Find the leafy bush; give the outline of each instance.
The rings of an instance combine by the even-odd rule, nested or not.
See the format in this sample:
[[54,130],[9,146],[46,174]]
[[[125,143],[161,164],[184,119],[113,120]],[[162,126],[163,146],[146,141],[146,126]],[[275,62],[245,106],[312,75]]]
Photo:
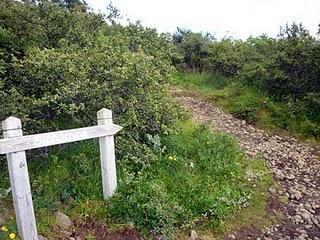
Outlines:
[[[139,25],[124,27],[116,24],[110,25],[103,21],[102,16],[80,11],[71,11],[49,2],[43,2],[38,5],[24,4],[13,1],[6,1],[1,3],[5,8],[0,11],[2,35],[10,35],[17,46],[18,54],[12,53],[14,57],[9,61],[3,58],[1,62],[5,62],[4,70],[1,63],[0,100],[1,104],[0,119],[13,115],[21,118],[27,133],[54,130],[69,127],[94,124],[96,112],[103,107],[112,109],[115,116],[115,121],[125,127],[127,135],[139,141],[144,141],[146,134],[158,134],[166,131],[171,122],[177,116],[166,92],[166,83],[173,72],[170,60],[170,51],[164,51],[169,44],[165,36],[159,36],[155,30],[146,29]],[[30,21],[34,23],[31,30]],[[21,26],[25,31],[20,31]],[[44,30],[43,25],[48,26]]]
[[173,62],[181,68],[185,69],[202,70],[204,67],[204,60],[206,57],[208,52],[206,48],[213,38],[210,34],[194,33],[190,30],[186,30],[184,29],[178,28],[176,33],[173,34],[172,39],[173,43],[177,48],[178,55]]
[[243,46],[244,44],[240,41],[235,41],[231,39],[224,39],[218,42],[213,42],[207,46],[207,56],[204,61],[205,62],[204,67],[207,71],[213,72],[214,74],[228,76],[236,76],[244,64],[244,55]]
[[314,52],[318,52],[319,45],[314,38],[310,36],[308,32],[301,26],[297,27],[294,23],[291,27],[287,26],[278,41],[277,47],[277,51],[267,66],[268,71],[268,75],[264,82],[264,86],[266,90],[275,96],[280,98],[290,96],[298,98],[309,92],[316,92],[320,90],[318,87],[317,77],[319,73],[317,69],[318,63],[318,57],[315,57]]

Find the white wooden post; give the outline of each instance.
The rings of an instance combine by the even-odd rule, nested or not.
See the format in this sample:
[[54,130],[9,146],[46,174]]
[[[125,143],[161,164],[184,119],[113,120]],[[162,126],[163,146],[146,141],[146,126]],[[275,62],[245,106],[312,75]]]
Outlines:
[[[37,230],[36,225],[33,205],[32,200],[31,191],[27,166],[26,157],[25,151],[6,153],[7,159],[9,172],[12,191],[16,220],[20,237],[23,240],[38,240]],[[3,132],[4,138],[11,138],[18,137],[23,135],[22,131],[21,122],[19,118],[10,117],[2,122]]]
[[[115,191],[117,187],[117,183],[116,166],[115,157],[114,136],[112,135],[108,136],[102,137],[99,138],[100,152],[101,167],[102,175],[103,191],[104,199],[106,199],[111,196],[112,196]],[[112,117],[112,111],[108,109],[104,108],[97,112],[98,124],[99,125],[113,124]]]

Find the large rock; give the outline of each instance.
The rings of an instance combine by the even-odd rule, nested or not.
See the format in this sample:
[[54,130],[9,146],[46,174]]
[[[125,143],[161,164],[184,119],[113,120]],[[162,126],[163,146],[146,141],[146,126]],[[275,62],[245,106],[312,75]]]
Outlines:
[[199,239],[198,234],[195,232],[197,231],[191,230],[189,240],[195,240]]
[[68,216],[61,212],[59,210],[56,215],[56,219],[58,226],[59,226],[64,229],[67,229],[71,227],[73,223],[72,222]]
[[38,235],[38,240],[49,240],[41,235]]

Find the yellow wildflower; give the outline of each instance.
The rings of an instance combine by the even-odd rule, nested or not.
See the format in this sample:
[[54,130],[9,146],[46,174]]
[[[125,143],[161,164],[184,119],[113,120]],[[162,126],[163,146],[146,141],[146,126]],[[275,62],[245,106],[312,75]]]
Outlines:
[[173,160],[173,157],[171,156],[169,156],[169,160]]
[[9,236],[10,239],[15,239],[16,238],[16,234],[14,233],[10,233]]
[[176,156],[175,157],[174,155],[173,160],[176,160]]
[[5,226],[2,226],[1,229],[3,232],[7,232],[8,230],[9,229]]

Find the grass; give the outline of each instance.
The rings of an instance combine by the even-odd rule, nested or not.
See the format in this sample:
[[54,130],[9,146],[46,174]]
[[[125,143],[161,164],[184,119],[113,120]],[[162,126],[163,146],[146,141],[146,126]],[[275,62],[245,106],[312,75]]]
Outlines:
[[169,235],[179,228],[191,226],[201,219],[206,219],[209,225],[218,226],[221,219],[235,208],[240,207],[248,201],[251,195],[250,189],[246,183],[244,176],[243,160],[240,152],[231,138],[225,135],[211,134],[207,129],[195,126],[189,123],[184,126],[183,130],[164,139],[166,150],[154,164],[152,168],[130,184],[120,186],[119,191],[126,193],[117,195],[113,198],[110,205],[112,214],[121,221],[133,222],[137,225],[145,226],[159,234]]
[[[236,210],[231,214],[227,216],[221,221],[220,228],[210,229],[204,228],[201,226],[197,226],[197,231],[201,237],[201,239],[224,239],[224,236],[234,232],[241,229],[246,229],[254,227],[262,229],[271,226],[272,223],[278,222],[281,220],[282,216],[281,212],[275,212],[275,214],[271,214],[267,212],[266,207],[268,203],[270,195],[268,191],[271,187],[279,188],[274,182],[271,175],[268,172],[267,166],[262,160],[258,158],[250,161],[247,167],[247,171],[254,173],[255,177],[250,179],[251,183],[252,195],[248,205],[244,208]],[[186,239],[188,233],[184,233],[180,235],[179,239]]]
[[283,135],[292,135],[298,138],[315,142],[319,142],[320,132],[320,124],[309,119],[304,111],[303,106],[296,102],[287,101],[285,102],[277,102],[273,100],[264,93],[256,88],[244,85],[231,79],[226,78],[222,76],[214,76],[205,72],[201,73],[192,72],[188,73],[180,73],[175,76],[173,84],[188,91],[184,93],[194,94],[209,101],[213,102],[235,116],[248,122],[256,125],[272,133],[279,133]]
[[[142,151],[143,147],[134,150],[137,157],[140,153],[147,157],[138,169],[131,166],[129,160],[135,163],[139,161],[133,157],[129,158],[121,151],[117,152],[119,187],[117,193],[108,201],[102,201],[101,176],[100,172],[98,142],[89,141],[68,146],[61,150],[57,150],[47,157],[31,158],[29,164],[31,175],[33,195],[39,231],[45,235],[50,236],[50,228],[55,224],[53,214],[55,210],[60,209],[74,219],[84,219],[88,218],[106,222],[110,228],[119,228],[132,224],[146,236],[155,235],[163,235],[173,239],[185,230],[197,228],[207,230],[216,234],[221,234],[230,229],[227,224],[232,217],[248,211],[247,218],[256,221],[254,217],[265,216],[264,209],[268,196],[268,189],[273,183],[263,161],[258,159],[250,161],[246,160],[243,154],[232,137],[224,134],[213,133],[204,125],[197,125],[188,121],[179,124],[178,130],[164,136],[149,136],[149,148],[153,150],[147,154]],[[8,188],[8,179],[2,172],[1,183],[2,188]],[[126,144],[119,138],[116,144]],[[248,172],[253,176],[252,180],[247,178]],[[10,202],[10,196],[5,200]],[[126,151],[131,152],[129,146]]]
[[7,240],[11,239],[10,236],[10,234],[14,236],[18,235],[17,234],[17,228],[14,220],[12,219],[10,219],[6,225],[2,226],[0,226],[0,239],[3,240]]

